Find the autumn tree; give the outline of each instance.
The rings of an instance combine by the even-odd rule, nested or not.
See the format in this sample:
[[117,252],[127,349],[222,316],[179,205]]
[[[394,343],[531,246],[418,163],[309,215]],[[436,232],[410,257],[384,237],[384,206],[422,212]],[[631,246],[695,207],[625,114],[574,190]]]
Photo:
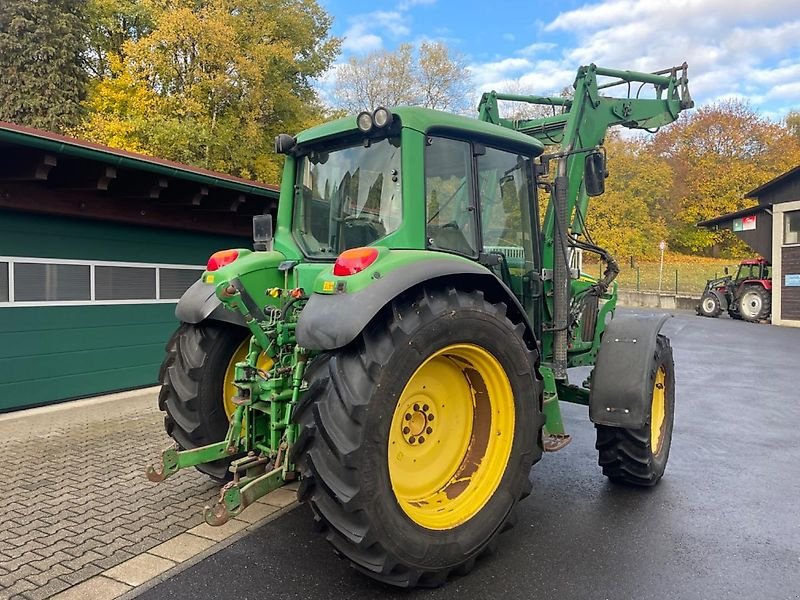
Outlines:
[[395,51],[379,50],[360,57],[350,57],[347,62],[337,67],[333,89],[333,101],[336,106],[352,113],[373,109],[378,106],[412,105],[448,111],[458,112],[470,108],[469,92],[470,76],[464,57],[450,49],[442,42],[424,42],[416,49],[410,44],[402,44]]
[[676,123],[660,132],[654,143],[654,151],[670,165],[673,173],[672,192],[666,212],[670,214],[670,247],[685,252],[709,252],[715,244],[724,251],[741,250],[730,231],[712,232],[695,227],[697,222],[752,206],[755,201],[743,197],[751,190],[800,163],[800,138],[793,136],[787,128],[761,117],[747,104],[740,101],[726,101],[700,108],[679,119]]
[[788,113],[784,119],[784,125],[788,130],[791,134],[800,139],[800,111],[795,110]]
[[84,97],[87,78],[81,56],[85,34],[83,15],[86,0],[3,0],[0,4],[0,120],[55,131],[63,130],[78,123],[81,113],[81,102]]
[[272,150],[272,141],[279,132],[295,132],[319,121],[323,111],[311,81],[326,71],[338,51],[339,41],[329,36],[331,19],[314,0],[220,0],[164,2],[149,0],[153,29],[138,39],[126,39],[119,50],[106,54],[108,73],[93,85],[88,103],[89,118],[75,133],[102,143],[185,162],[249,178],[278,182],[281,160]]
[[659,253],[658,243],[667,236],[666,216],[663,210],[668,200],[674,176],[668,164],[653,154],[650,150],[648,141],[639,138],[627,139],[611,133],[605,143],[608,159],[609,176],[606,182],[606,192],[601,196],[591,199],[587,219],[588,228],[595,242],[619,259],[630,256],[642,258],[655,258]]

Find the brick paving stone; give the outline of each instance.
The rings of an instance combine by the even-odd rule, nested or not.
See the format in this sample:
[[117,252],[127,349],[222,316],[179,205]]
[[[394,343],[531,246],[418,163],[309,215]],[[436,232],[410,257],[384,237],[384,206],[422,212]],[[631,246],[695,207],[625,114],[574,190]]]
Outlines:
[[270,504],[274,506],[283,507],[287,506],[296,501],[296,491],[280,488],[258,499],[266,504]]
[[10,585],[0,588],[0,600],[4,600],[9,599],[16,595],[18,595],[36,588],[35,584],[24,579],[21,579]]
[[71,584],[57,578],[54,578],[44,585],[23,593],[22,596],[27,600],[44,600],[72,586]]
[[216,543],[212,540],[193,535],[188,533],[184,533],[170,540],[151,549],[148,553],[178,562],[182,562],[202,552]]
[[34,583],[38,586],[44,586],[54,579],[61,575],[65,575],[71,573],[72,571],[63,565],[57,564],[40,573],[27,576],[26,579]]
[[113,600],[131,589],[131,586],[109,578],[101,576],[97,576],[54,596],[54,600]]
[[[144,467],[157,462],[162,450],[173,444],[163,431],[163,416],[157,408],[157,391],[152,389],[102,403],[30,412],[22,416],[0,415],[0,450],[5,458],[0,465],[0,481],[4,482],[4,523],[0,531],[0,600],[15,595],[32,600],[40,600],[66,590],[67,598],[92,598],[89,592],[105,581],[96,576],[191,530],[200,534],[203,545],[211,544],[248,526],[271,510],[294,500],[294,493],[281,489],[221,528],[211,528],[203,523],[202,508],[218,499],[220,486],[193,469],[183,470],[157,486],[144,477]],[[26,469],[32,458],[37,461],[36,474]]]
[[137,586],[168,570],[177,563],[164,558],[149,554],[142,554],[131,559],[115,567],[105,571],[104,575],[132,586]]
[[248,526],[247,522],[235,519],[233,519],[220,526],[213,527],[204,522],[188,531],[191,534],[210,539],[220,541],[241,530]]
[[136,555],[125,550],[118,550],[113,554],[103,559],[94,561],[92,564],[105,570],[111,568],[132,558]]
[[270,504],[260,503],[256,502],[237,516],[237,519],[245,521],[251,524],[255,523],[279,510],[279,507]]
[[77,570],[75,570],[61,577],[64,580],[69,582],[73,585],[80,583],[91,578],[105,570],[93,564],[88,564]]

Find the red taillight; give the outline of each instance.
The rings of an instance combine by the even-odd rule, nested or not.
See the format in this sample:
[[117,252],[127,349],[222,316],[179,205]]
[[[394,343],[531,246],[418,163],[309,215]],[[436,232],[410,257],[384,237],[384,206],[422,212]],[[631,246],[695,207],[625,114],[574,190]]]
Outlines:
[[222,250],[215,253],[210,257],[207,263],[207,271],[215,271],[233,262],[238,258],[239,254],[238,250]]
[[356,274],[368,267],[378,258],[378,250],[373,247],[361,247],[344,251],[336,260],[334,264],[333,271],[333,276],[347,276]]

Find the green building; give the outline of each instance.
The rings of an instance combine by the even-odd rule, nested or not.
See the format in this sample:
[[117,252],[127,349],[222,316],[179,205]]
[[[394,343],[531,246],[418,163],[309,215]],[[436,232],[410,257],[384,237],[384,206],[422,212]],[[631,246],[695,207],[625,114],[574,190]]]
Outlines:
[[183,291],[198,278],[209,255],[220,248],[249,246],[252,215],[276,211],[278,188],[189,166],[135,154],[0,121],[0,412],[155,384],[166,341],[176,326],[174,308]]

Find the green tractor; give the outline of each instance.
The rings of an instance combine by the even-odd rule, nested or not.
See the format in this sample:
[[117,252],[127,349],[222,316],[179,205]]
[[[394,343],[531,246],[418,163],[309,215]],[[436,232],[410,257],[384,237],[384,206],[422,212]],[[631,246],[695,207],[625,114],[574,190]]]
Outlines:
[[[669,340],[659,333],[666,316],[615,315],[617,266],[611,255],[593,243],[585,222],[589,198],[602,194],[607,173],[602,142],[610,125],[650,130],[669,123],[691,105],[686,64],[654,74],[586,67],[578,69],[573,98],[483,94],[478,120],[422,108],[381,108],[276,139],[276,150],[286,156],[275,233],[269,214],[254,219],[254,249],[223,250],[212,255],[201,280],[186,292],[175,312],[182,323],[168,343],[158,406],[166,413],[166,431],[177,442],[147,474],[156,482],[189,465],[225,482],[216,506],[205,508],[206,522],[218,526],[285,482],[299,480],[298,499],[311,505],[319,529],[337,552],[370,577],[395,586],[437,586],[454,573],[468,573],[478,557],[497,546],[497,536],[513,523],[515,505],[531,492],[530,469],[546,451],[557,451],[569,442],[560,414],[561,400],[587,406],[596,428],[600,466],[610,482],[651,487],[661,479],[668,459],[673,424],[674,368]],[[510,120],[500,117],[498,101],[532,102],[553,113],[538,119]],[[597,253],[607,266],[602,277],[592,278],[572,266],[576,251]],[[569,383],[568,368],[594,366],[590,377],[579,386]],[[544,216],[539,214],[540,189],[550,194]],[[621,98],[605,96],[604,89],[628,89]]]

